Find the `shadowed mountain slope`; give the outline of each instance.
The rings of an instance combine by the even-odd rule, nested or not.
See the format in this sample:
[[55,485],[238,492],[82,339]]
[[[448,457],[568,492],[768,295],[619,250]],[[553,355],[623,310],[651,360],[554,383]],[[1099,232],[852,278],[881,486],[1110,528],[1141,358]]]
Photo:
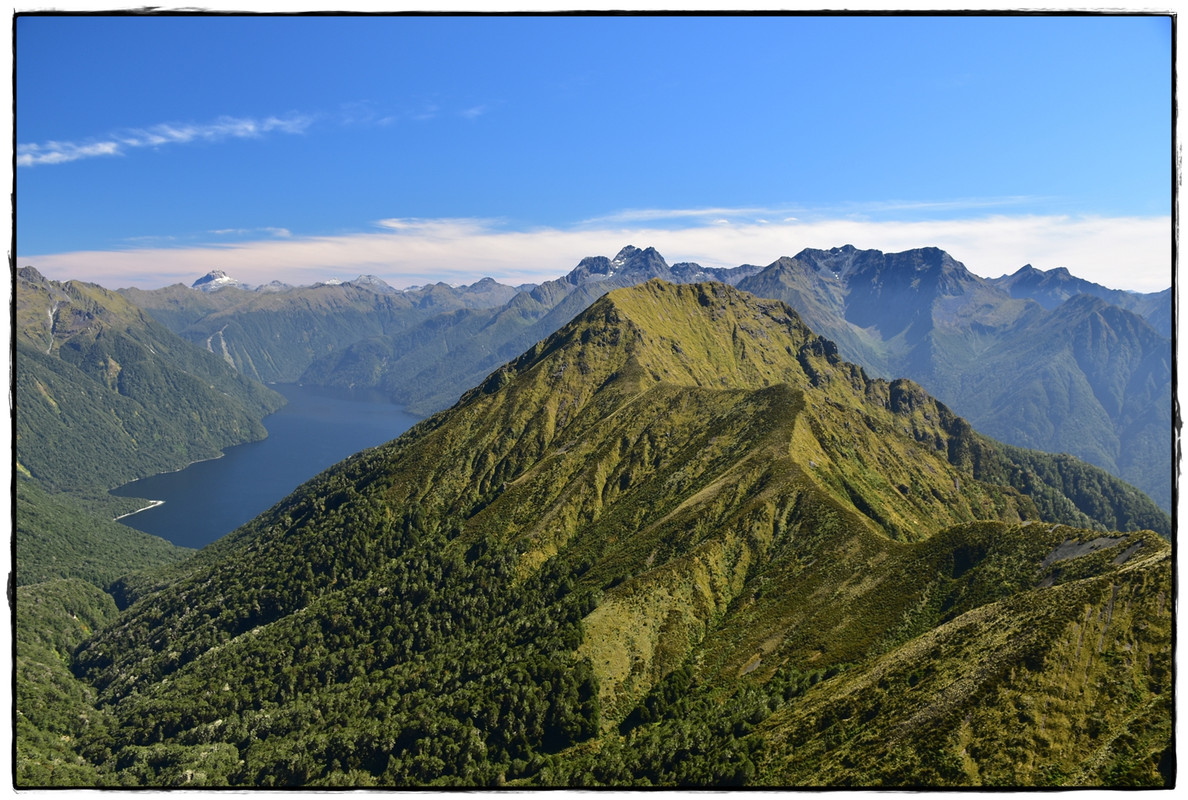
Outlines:
[[1165,511],[1171,508],[1171,348],[1169,339],[1139,314],[1148,314],[1155,324],[1170,313],[1170,294],[1139,295],[1112,291],[1069,276],[1055,288],[1052,274],[1037,282],[1025,279],[1036,271],[1016,273],[1016,281],[981,279],[941,250],[930,248],[890,254],[850,247],[803,251],[794,258],[782,258],[738,286],[759,296],[781,299],[798,309],[813,329],[837,342],[843,355],[878,375],[910,377],[969,420],[979,430],[1013,445],[1071,454],[1110,471],[1147,492]]
[[1100,298],[1111,304],[1132,312],[1142,317],[1165,338],[1171,338],[1172,312],[1171,288],[1155,293],[1142,293],[1112,289],[1074,276],[1065,268],[1056,268],[1045,271],[1026,265],[1014,273],[994,279],[987,279],[989,283],[1005,290],[1013,297],[1034,300],[1050,311],[1076,295],[1087,295]]
[[33,476],[47,488],[60,491],[105,490],[125,482],[216,455],[229,445],[262,438],[266,433],[260,419],[283,404],[283,398],[173,334],[160,323],[119,295],[92,284],[49,281],[30,267],[19,269],[16,291],[16,376],[18,470]]
[[23,585],[59,578],[82,578],[102,588],[129,571],[179,560],[193,552],[111,521],[146,504],[143,500],[111,497],[107,490],[136,478],[182,467],[193,461],[218,456],[224,448],[265,436],[261,418],[284,403],[281,397],[179,337],[119,295],[89,283],[49,281],[29,266],[17,270],[15,306],[15,506],[16,584]]
[[[1110,534],[1058,525],[1062,512],[1096,525],[1038,469],[1024,469],[911,382],[870,379],[779,301],[762,301],[721,284],[651,283],[607,294],[565,327],[495,372],[448,410],[314,478],[264,515],[137,589],[141,596],[109,627],[79,648],[73,666],[114,724],[77,745],[106,779],[161,785],[716,785],[732,783],[980,783],[985,775],[1007,783],[1103,782],[1123,755],[1133,761],[1127,780],[1157,784],[1171,723],[1165,718],[1170,627],[1168,545],[1149,530]],[[1051,692],[1064,662],[1045,656],[1041,634],[1088,621],[1092,590],[1132,575],[1108,644],[1138,643],[1122,657],[1130,683],[1060,707],[1084,749],[1039,748],[1046,730],[1035,720],[1011,719],[1012,734],[1039,754],[1011,770],[999,764],[1010,755],[987,729],[958,772],[946,771],[965,740],[954,725],[1000,691]],[[882,688],[881,705],[845,704],[865,675],[905,674]],[[1017,606],[1038,632],[1018,646],[1001,648],[1002,620]],[[904,717],[893,750],[922,754],[892,773],[879,724]],[[975,682],[946,683],[943,677],[979,663],[970,653],[994,662]],[[815,767],[784,766],[815,733]],[[942,645],[943,658],[913,679],[919,653]],[[857,766],[845,743],[858,734],[869,741]],[[1037,675],[1033,685],[1017,681],[1020,669]],[[1158,510],[1135,506],[1164,526]]]

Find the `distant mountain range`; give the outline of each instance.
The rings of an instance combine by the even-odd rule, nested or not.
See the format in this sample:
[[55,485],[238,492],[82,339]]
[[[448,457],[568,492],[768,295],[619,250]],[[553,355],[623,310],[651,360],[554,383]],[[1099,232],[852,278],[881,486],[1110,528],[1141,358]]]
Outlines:
[[1170,339],[1172,323],[1172,297],[1170,288],[1157,293],[1140,293],[1112,289],[1075,277],[1065,268],[1055,268],[1044,272],[1028,264],[1013,274],[987,281],[1005,290],[1012,296],[1034,300],[1050,311],[1076,295],[1087,295],[1100,298],[1111,304],[1135,313],[1142,317],[1163,336]]
[[399,291],[374,276],[362,276],[350,281],[329,281],[302,288],[276,283],[250,288],[219,271],[212,271],[189,287],[179,284],[155,290],[123,289],[119,293],[185,338],[219,356],[247,376],[266,382],[296,382],[313,361],[357,341],[374,336],[394,334],[443,312],[472,307],[501,305],[516,295],[518,289],[502,285],[488,278],[469,286],[455,287],[440,283]]
[[1064,271],[1042,273],[1029,267],[996,281],[979,278],[945,252],[932,248],[891,254],[849,247],[803,251],[794,258],[782,258],[738,286],[757,295],[782,299],[797,309],[812,328],[837,342],[844,355],[883,377],[907,376],[922,384],[981,431],[1009,443],[1050,452],[1066,452],[1103,467],[1147,492],[1166,510],[1172,506],[1171,340],[1155,326],[1170,318],[1170,291],[1147,296],[1115,291],[1072,278]]
[[730,285],[757,271],[754,267],[710,270],[688,262],[669,266],[654,248],[640,249],[628,245],[612,259],[601,256],[585,258],[565,276],[518,293],[504,305],[466,309],[437,316],[399,334],[365,339],[334,351],[313,362],[301,377],[302,382],[328,386],[380,389],[395,402],[418,414],[430,413],[452,404],[464,390],[484,378],[487,374],[564,325],[607,291],[640,284],[654,278],[680,283],[717,280]]
[[[987,440],[912,381],[872,378],[784,304],[717,283],[682,285],[654,280],[607,294],[396,441],[357,455],[298,488],[270,511],[186,561],[138,582],[122,615],[94,609],[98,633],[25,634],[67,692],[36,694],[51,678],[28,682],[17,775],[42,776],[47,751],[77,780],[151,786],[857,786],[873,787],[1165,785],[1173,779],[1171,546],[1147,527],[1167,529],[1168,520],[1149,500],[1095,467]],[[99,601],[62,586],[20,609],[99,607]],[[52,656],[68,648],[72,676]]]
[[[1114,290],[1073,277],[1064,268],[1043,272],[1029,266],[997,279],[979,278],[942,250],[927,248],[891,254],[849,246],[824,250],[809,249],[766,265],[710,270],[688,262],[670,266],[656,250],[627,246],[614,257],[587,257],[562,278],[518,290],[487,279],[468,287],[431,286],[399,292],[374,279],[261,293],[230,287],[206,294],[178,286],[152,291],[125,290],[125,294],[184,337],[221,355],[246,374],[260,379],[378,391],[413,413],[427,414],[448,406],[468,387],[569,321],[605,292],[658,278],[676,283],[718,281],[791,304],[812,328],[836,342],[842,355],[883,378],[912,377],[987,434],[1022,447],[1073,454],[1131,482],[1171,510],[1171,290],[1145,295]],[[217,275],[203,284],[226,283]]]

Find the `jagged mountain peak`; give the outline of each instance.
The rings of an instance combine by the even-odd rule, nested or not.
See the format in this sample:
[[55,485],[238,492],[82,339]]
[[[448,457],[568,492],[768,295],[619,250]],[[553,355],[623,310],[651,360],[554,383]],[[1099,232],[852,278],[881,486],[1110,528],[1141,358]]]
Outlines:
[[1053,310],[1077,294],[1092,295],[1142,316],[1164,336],[1170,338],[1171,322],[1170,293],[1141,293],[1111,288],[1076,276],[1063,266],[1047,270],[1039,270],[1028,264],[1014,273],[986,281],[1015,298],[1035,301],[1048,310]]
[[807,248],[797,254],[793,259],[809,265],[820,271],[828,271],[844,276],[858,269],[885,272],[914,273],[941,269],[965,272],[965,267],[944,250],[934,246],[921,247],[893,253],[888,253],[875,249],[862,250],[848,244],[826,250]]
[[633,257],[636,253],[640,252],[639,248],[632,245],[627,245],[620,250],[612,260],[612,262],[621,265],[626,263],[629,258]]
[[26,265],[17,269],[17,278],[24,281],[41,283],[47,279],[33,266]]
[[629,244],[620,250],[612,260],[602,256],[585,257],[564,279],[571,284],[578,284],[583,282],[603,280],[619,274],[628,273],[650,277],[671,278],[671,270],[668,264],[654,247],[642,249]]
[[[910,343],[918,342],[929,330],[936,315],[948,316],[967,313],[967,306],[976,305],[986,293],[1002,294],[940,248],[926,247],[895,253],[860,249],[847,245],[828,250],[804,249],[793,258],[780,258],[754,278],[741,281],[740,286],[761,295],[783,297],[805,313],[814,325],[828,326],[841,320],[862,329],[875,329],[886,340],[906,332]],[[851,349],[855,343],[843,336],[844,344]]]
[[273,280],[266,284],[259,286],[254,290],[258,293],[275,293],[288,291],[295,288],[289,284],[277,280]]
[[1032,277],[1042,277],[1047,276],[1063,278],[1073,277],[1067,267],[1057,267],[1046,270],[1039,269],[1028,263],[1015,272],[1011,277],[1025,276]]

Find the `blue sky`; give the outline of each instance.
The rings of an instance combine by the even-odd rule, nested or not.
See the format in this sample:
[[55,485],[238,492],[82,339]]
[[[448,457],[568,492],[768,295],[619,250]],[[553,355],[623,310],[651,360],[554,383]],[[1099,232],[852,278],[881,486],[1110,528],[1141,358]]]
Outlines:
[[693,260],[709,266],[765,264],[803,248],[851,244],[891,251],[936,244],[981,275],[1060,266],[1103,284],[1149,292],[1171,284],[1171,23],[1168,17],[421,17],[27,17],[16,24],[17,258],[54,278],[151,287],[192,280],[216,267],[252,284],[277,279],[297,284],[370,272],[400,286],[440,279],[459,284],[487,275],[512,283],[556,277],[587,255],[612,255],[625,244],[656,246],[669,261]]

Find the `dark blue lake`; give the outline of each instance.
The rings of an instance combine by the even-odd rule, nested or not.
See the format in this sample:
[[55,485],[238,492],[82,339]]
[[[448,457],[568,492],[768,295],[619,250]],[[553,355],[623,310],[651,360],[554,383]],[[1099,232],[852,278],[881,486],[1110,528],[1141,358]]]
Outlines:
[[419,419],[391,404],[346,397],[320,389],[291,385],[273,385],[288,401],[286,406],[263,420],[269,435],[265,440],[229,448],[221,458],[195,463],[182,470],[149,477],[111,490],[114,495],[162,500],[162,504],[122,518],[120,522],[183,546],[200,548],[225,535],[284,498],[301,483],[348,456],[399,436]]

